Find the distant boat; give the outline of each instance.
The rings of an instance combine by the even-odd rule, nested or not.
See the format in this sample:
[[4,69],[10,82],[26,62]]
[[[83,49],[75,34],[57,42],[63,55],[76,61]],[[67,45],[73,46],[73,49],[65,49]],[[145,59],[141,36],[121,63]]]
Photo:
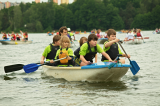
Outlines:
[[99,39],[98,39],[97,43],[100,44],[104,44],[104,42],[105,42],[109,39],[107,38],[101,38]]
[[11,45],[24,44],[31,44],[32,42],[32,40],[28,41],[17,41],[5,40],[0,40],[0,42],[4,45]]

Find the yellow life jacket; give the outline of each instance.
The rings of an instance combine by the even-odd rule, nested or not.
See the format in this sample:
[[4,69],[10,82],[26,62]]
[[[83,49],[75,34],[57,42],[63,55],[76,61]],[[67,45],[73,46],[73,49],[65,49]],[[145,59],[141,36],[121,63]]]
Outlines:
[[[61,47],[59,55],[59,59],[69,56],[68,53],[68,48],[65,49],[67,50],[62,50],[62,49]],[[68,59],[64,59],[59,61],[61,62],[59,63],[64,64],[68,64]]]

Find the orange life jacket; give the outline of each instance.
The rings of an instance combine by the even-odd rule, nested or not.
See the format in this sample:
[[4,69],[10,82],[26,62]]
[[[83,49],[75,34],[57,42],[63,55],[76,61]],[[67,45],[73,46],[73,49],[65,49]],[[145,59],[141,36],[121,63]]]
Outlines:
[[[68,48],[65,49],[67,50],[62,50],[62,47],[60,50],[59,59],[69,56],[68,53]],[[64,64],[68,64],[68,59],[64,59],[59,61],[61,62],[59,63]]]

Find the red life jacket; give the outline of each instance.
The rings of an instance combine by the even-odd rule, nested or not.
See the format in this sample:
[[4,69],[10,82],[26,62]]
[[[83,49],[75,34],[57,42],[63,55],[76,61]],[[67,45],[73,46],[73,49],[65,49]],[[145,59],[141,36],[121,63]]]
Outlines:
[[139,33],[137,33],[137,37],[141,37],[141,34]]

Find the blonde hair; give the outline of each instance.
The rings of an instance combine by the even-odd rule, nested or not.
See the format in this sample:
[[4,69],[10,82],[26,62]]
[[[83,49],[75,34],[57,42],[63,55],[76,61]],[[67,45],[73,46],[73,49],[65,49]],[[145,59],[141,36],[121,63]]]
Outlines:
[[68,45],[69,48],[71,44],[70,42],[70,38],[69,40],[68,36],[62,36],[60,42],[61,47],[63,47],[63,43],[66,42],[70,43]]

